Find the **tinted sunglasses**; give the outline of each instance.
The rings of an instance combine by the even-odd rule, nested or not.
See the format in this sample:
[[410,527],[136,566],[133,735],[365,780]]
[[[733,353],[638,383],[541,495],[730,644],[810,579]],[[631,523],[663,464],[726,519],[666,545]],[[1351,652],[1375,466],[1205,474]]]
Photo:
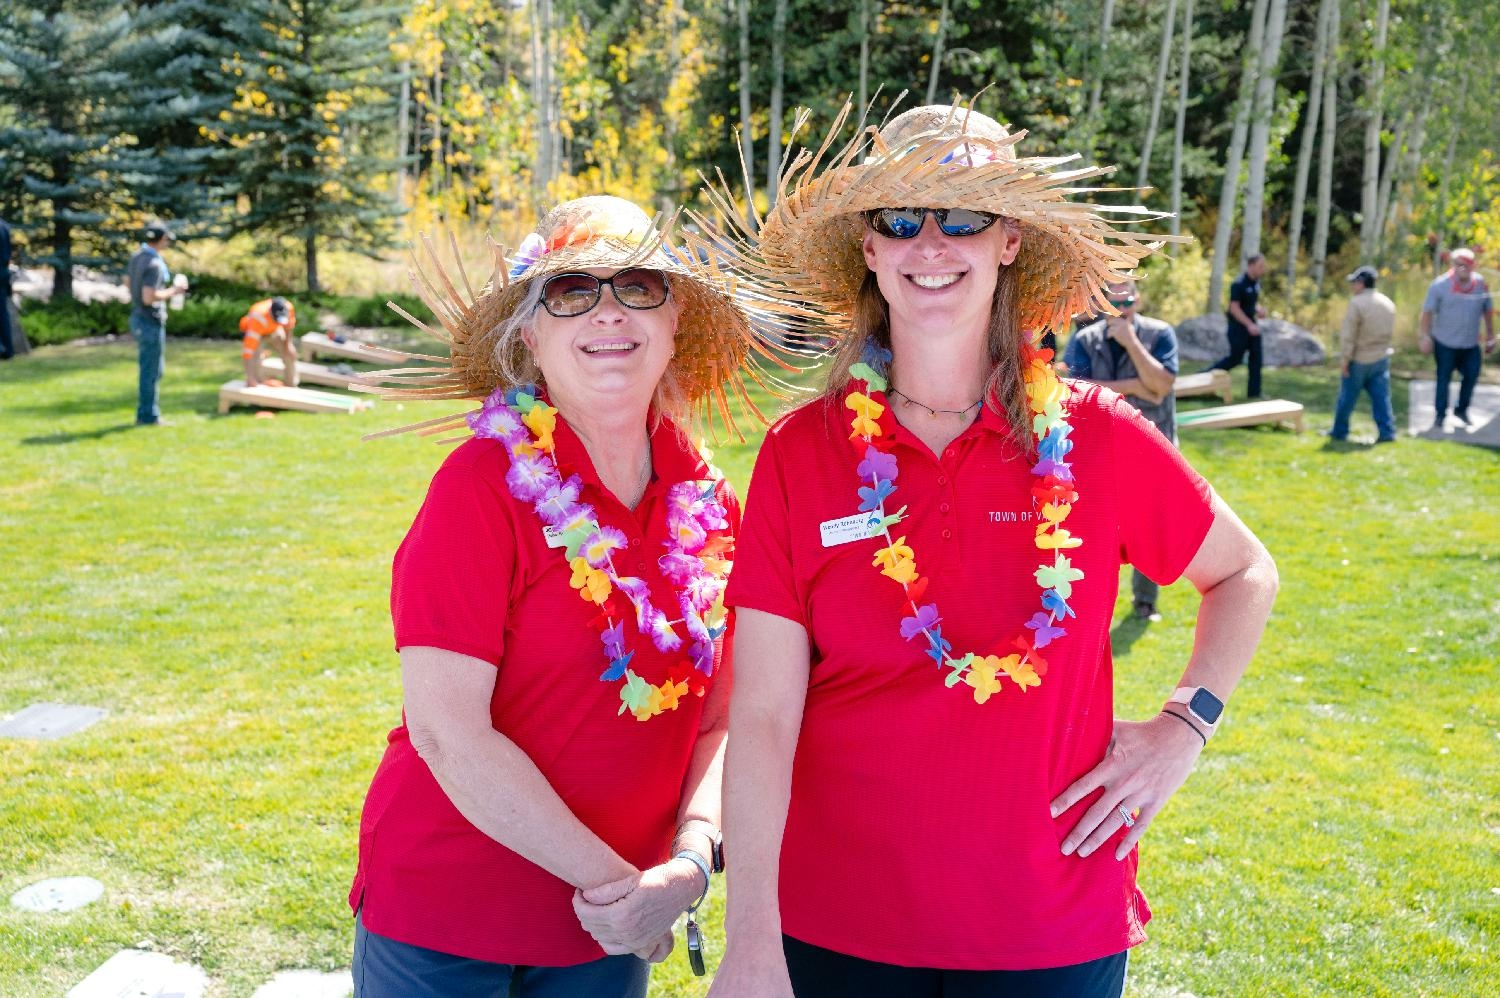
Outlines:
[[659,307],[667,301],[669,290],[666,274],[654,269],[634,268],[620,271],[610,278],[599,278],[584,272],[569,272],[553,275],[544,281],[541,292],[541,304],[550,315],[561,318],[580,316],[592,310],[600,301],[603,286],[608,285],[619,304],[630,309],[647,310]]
[[880,208],[865,212],[865,217],[872,229],[879,234],[894,239],[908,239],[917,237],[928,213],[933,216],[943,234],[956,237],[974,235],[990,227],[999,218],[997,214],[962,208],[917,208]]
[[1135,304],[1137,299],[1133,294],[1121,297],[1110,296],[1106,299],[1111,306],[1117,309],[1123,309],[1131,307]]

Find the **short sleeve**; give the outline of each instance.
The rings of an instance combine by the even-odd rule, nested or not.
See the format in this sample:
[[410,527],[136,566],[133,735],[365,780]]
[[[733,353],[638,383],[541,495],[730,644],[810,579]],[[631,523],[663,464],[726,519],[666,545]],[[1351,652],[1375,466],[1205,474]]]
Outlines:
[[1156,338],[1151,354],[1169,373],[1176,375],[1179,370],[1178,345],[1175,331],[1169,327],[1164,333]]
[[1422,308],[1422,311],[1426,313],[1435,313],[1438,309],[1439,292],[1437,282],[1429,285]]
[[1110,401],[1113,430],[1113,454],[1119,510],[1120,556],[1154,581],[1165,586],[1177,580],[1197,552],[1213,521],[1211,487],[1152,424],[1119,396]]
[[1065,352],[1064,361],[1068,370],[1068,376],[1087,379],[1091,377],[1092,371],[1091,362],[1087,352],[1083,348],[1080,334],[1076,331],[1070,338]]
[[463,453],[457,451],[435,475],[420,510],[393,560],[391,604],[396,649],[412,646],[434,647],[478,658],[499,666],[504,650],[504,633],[517,557],[514,524],[509,514],[503,478],[498,471],[488,474],[482,461],[456,461]]
[[169,283],[168,271],[165,262],[158,258],[151,261],[151,266],[147,267],[145,278],[145,285],[154,289],[164,288]]
[[726,605],[763,611],[807,625],[802,602],[798,595],[793,576],[789,491],[779,446],[774,429],[760,449],[747,495],[743,520],[736,546],[735,562],[726,593]]

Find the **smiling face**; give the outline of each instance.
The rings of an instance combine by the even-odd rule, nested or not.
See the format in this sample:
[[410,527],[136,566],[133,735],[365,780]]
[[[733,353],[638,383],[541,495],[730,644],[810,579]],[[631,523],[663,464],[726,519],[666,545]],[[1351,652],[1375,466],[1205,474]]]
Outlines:
[[888,238],[867,228],[862,249],[867,267],[875,273],[879,288],[889,307],[892,337],[897,341],[906,333],[920,333],[929,340],[958,335],[982,336],[988,327],[999,267],[1012,263],[1020,249],[1020,228],[1011,219],[1002,219],[980,233],[964,236],[945,236],[932,216],[928,215],[916,237],[905,239]]
[[[598,304],[582,315],[559,319],[538,306],[531,329],[524,335],[554,403],[566,413],[600,405],[647,405],[673,356],[678,313],[676,300],[669,295],[665,304],[653,309],[624,308],[609,287],[602,287]],[[584,272],[599,278],[611,278],[618,272],[608,268],[590,268]]]

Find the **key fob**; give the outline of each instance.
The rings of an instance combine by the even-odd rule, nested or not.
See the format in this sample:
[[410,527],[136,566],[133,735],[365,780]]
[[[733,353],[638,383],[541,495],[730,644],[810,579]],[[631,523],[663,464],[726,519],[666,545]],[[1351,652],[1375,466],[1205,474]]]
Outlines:
[[698,926],[695,920],[690,917],[686,924],[686,938],[689,964],[694,975],[700,977],[705,976],[706,970],[702,950],[702,937]]

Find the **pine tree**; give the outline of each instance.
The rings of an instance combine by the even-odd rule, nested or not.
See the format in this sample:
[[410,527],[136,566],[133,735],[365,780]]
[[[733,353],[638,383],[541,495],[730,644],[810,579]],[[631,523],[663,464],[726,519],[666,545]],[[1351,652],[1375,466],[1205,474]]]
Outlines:
[[0,104],[12,109],[12,123],[0,130],[0,175],[20,181],[10,209],[14,223],[27,232],[32,259],[55,267],[54,296],[71,297],[73,266],[103,264],[110,237],[104,223],[122,214],[120,202],[129,196],[115,181],[123,166],[122,139],[117,129],[128,77],[119,68],[118,58],[132,19],[118,4],[51,0],[27,9],[10,5],[0,8]]
[[232,19],[241,41],[233,70],[240,78],[237,97],[216,134],[234,148],[238,182],[250,208],[234,220],[235,229],[300,240],[303,246],[308,291],[319,293],[318,254],[320,245],[334,245],[373,255],[391,244],[397,207],[385,188],[393,169],[388,132],[393,117],[389,90],[397,81],[389,69],[388,35],[398,18],[395,9],[370,7],[358,0],[260,0],[242,5]]

